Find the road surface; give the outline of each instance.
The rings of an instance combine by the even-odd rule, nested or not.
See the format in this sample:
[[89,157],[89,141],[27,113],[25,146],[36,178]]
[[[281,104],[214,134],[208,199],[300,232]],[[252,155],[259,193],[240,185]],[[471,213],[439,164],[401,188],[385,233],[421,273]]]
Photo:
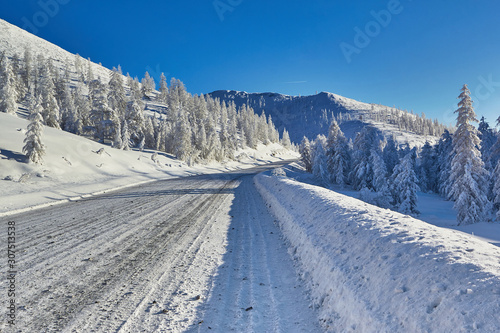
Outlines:
[[[314,311],[309,307],[306,293],[297,277],[280,232],[253,184],[253,175],[268,166],[240,172],[192,177],[161,181],[66,204],[3,218],[4,234],[0,241],[3,250],[7,248],[7,223],[16,224],[16,329],[2,322],[1,331],[28,332],[314,332],[320,331]],[[2,278],[1,283],[3,318],[7,312],[7,280]]]

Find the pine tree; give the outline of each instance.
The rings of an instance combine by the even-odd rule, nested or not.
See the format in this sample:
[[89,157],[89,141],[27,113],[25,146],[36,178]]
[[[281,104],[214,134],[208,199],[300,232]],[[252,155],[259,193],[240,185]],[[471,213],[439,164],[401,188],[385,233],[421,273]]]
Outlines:
[[60,122],[60,109],[56,97],[56,88],[54,82],[52,71],[52,64],[50,60],[41,64],[40,74],[41,76],[39,89],[41,98],[41,104],[43,109],[42,116],[46,125],[50,127],[56,128],[60,129],[59,120]]
[[168,94],[168,88],[166,78],[164,74],[165,73],[161,73],[160,79],[160,83],[158,100],[160,103],[167,104]]
[[62,99],[61,103],[62,115],[62,129],[71,133],[78,133],[79,127],[80,117],[78,113],[78,109],[75,105],[74,97],[69,90],[69,88],[65,85]]
[[391,189],[395,205],[402,214],[419,214],[417,207],[418,200],[417,193],[419,190],[418,184],[418,179],[414,171],[413,152],[408,153],[394,169],[393,174],[391,177]]
[[0,74],[0,112],[11,114],[15,114],[17,111],[17,107],[16,98],[17,94],[14,77],[9,58],[5,57],[0,68],[1,69]]
[[346,138],[342,135],[339,135],[335,144],[335,154],[334,154],[331,166],[331,179],[333,183],[343,186],[349,184],[349,175],[351,164],[351,148]]
[[452,158],[450,180],[451,186],[450,197],[454,199],[455,203],[454,207],[457,211],[457,219],[459,225],[475,223],[485,218],[485,214],[488,204],[488,200],[486,195],[487,191],[485,187],[487,174],[488,174],[484,167],[480,152],[477,147],[480,147],[480,141],[477,135],[478,131],[471,123],[477,121],[470,96],[470,92],[466,84],[464,85],[459,96],[460,101],[458,104],[459,108],[454,112],[458,114],[457,121],[457,129],[453,137],[453,151],[456,155]]
[[21,77],[24,84],[26,91],[27,95],[29,91],[34,88],[33,85],[33,60],[30,49],[29,48],[25,48],[23,62],[24,66],[21,72]]
[[114,135],[113,142],[112,146],[117,149],[123,149],[123,143],[121,130],[121,126],[116,126],[114,131]]
[[289,135],[288,131],[285,129],[284,128],[281,142],[283,146],[284,147],[288,149],[291,149],[292,147],[292,146]]
[[130,134],[127,121],[124,121],[124,123],[121,131],[122,133],[122,139],[121,137],[122,145],[122,149],[126,151],[130,150]]
[[175,154],[177,158],[184,161],[188,161],[192,156],[191,128],[188,121],[187,116],[181,108],[178,115],[178,121],[176,125],[174,138]]
[[144,97],[149,97],[149,96],[153,91],[155,88],[155,84],[154,80],[147,71],[145,74],[145,77],[141,80],[142,88],[142,92]]
[[25,85],[21,75],[21,61],[17,53],[15,53],[12,57],[11,62],[12,66],[13,80],[13,84],[16,95],[15,98],[17,103],[21,103],[25,96],[27,92],[27,86]]
[[350,153],[346,138],[335,120],[333,118],[329,128],[329,132],[326,145],[326,153],[329,177],[332,183],[344,186],[347,182],[348,174],[348,170],[350,162]]
[[301,156],[301,160],[303,163],[305,168],[307,172],[312,172],[312,158],[311,145],[309,140],[304,136],[299,147],[299,152]]
[[91,86],[90,85],[90,83],[95,80],[92,66],[93,66],[91,61],[89,57],[87,60],[87,68],[86,81],[87,85]]
[[101,143],[104,143],[106,139],[114,139],[119,126],[114,110],[108,106],[107,92],[106,85],[102,84],[99,80],[93,80],[90,84],[91,91],[90,89],[92,103],[90,115],[90,118],[95,135],[99,139]]
[[480,121],[478,127],[478,136],[481,142],[481,148],[480,150],[483,161],[487,170],[493,170],[496,165],[497,159],[492,156],[493,148],[497,140],[497,136],[493,129],[488,124],[483,116]]
[[378,150],[378,139],[376,130],[372,127],[367,126],[362,129],[362,131],[357,134],[354,142],[353,151],[353,162],[351,176],[353,186],[355,190],[360,190],[364,187],[371,189],[373,188],[372,182],[373,178],[373,171],[370,159],[371,150],[374,149]]
[[24,141],[23,153],[25,153],[29,161],[36,164],[41,164],[43,161],[42,156],[45,155],[45,147],[42,142],[41,138],[43,130],[43,120],[41,114],[43,109],[39,98],[32,104],[30,108],[31,113],[30,116],[30,123],[29,123]]
[[389,136],[389,137],[383,150],[383,158],[387,168],[388,174],[392,174],[394,168],[399,162],[398,148],[397,145],[396,141],[393,136]]
[[453,150],[453,146],[452,137],[447,129],[445,130],[442,135],[437,146],[436,151],[438,172],[437,173],[438,179],[437,183],[438,187],[438,192],[446,198],[449,198],[449,194],[451,188],[449,179],[451,171],[451,162],[454,155]]
[[[492,146],[491,146],[489,150],[489,155],[488,153],[486,162],[487,161],[491,168],[491,169],[495,169],[497,164],[499,163],[500,157],[500,136],[498,133],[494,133],[495,138],[490,138],[495,141],[494,142]],[[483,144],[482,143],[481,151],[488,151],[488,149],[483,148]],[[500,124],[500,116],[497,120],[497,126],[499,126]],[[493,132],[492,128],[489,132]],[[485,160],[484,157],[483,155],[483,160]]]
[[373,202],[378,206],[384,208],[389,208],[392,197],[388,186],[387,169],[384,161],[377,150],[373,149],[371,151],[370,160],[373,170],[373,188],[376,193],[373,198]]
[[325,183],[329,183],[329,178],[328,167],[325,149],[326,145],[326,137],[323,135],[318,135],[312,146],[312,171],[314,176]]
[[127,112],[125,118],[128,124],[130,135],[131,140],[137,145],[144,137],[145,118],[144,115],[144,107],[139,101],[133,100],[132,102],[128,103],[127,108]]
[[436,161],[434,154],[434,149],[427,140],[424,145],[420,154],[420,164],[418,168],[418,174],[420,182],[420,186],[421,190],[425,192],[432,191],[436,191],[437,186],[437,180],[435,171],[436,169],[435,165]]
[[89,96],[85,96],[82,92],[82,87],[78,85],[73,92],[73,102],[75,109],[74,113],[75,117],[74,128],[74,133],[80,135],[84,134],[84,129],[91,126],[90,114],[91,108],[91,104]]
[[108,87],[108,95],[107,95],[109,107],[114,110],[118,117],[123,118],[125,114],[127,104],[125,90],[123,82],[123,78],[122,71],[119,65],[118,68],[113,68],[111,73],[109,82]]
[[279,133],[276,129],[271,116],[270,114],[268,117],[268,135],[269,139],[272,143],[276,143],[279,142]]
[[387,169],[384,161],[378,152],[372,148],[370,156],[370,162],[372,166],[374,175],[373,178],[373,189],[376,191],[380,191],[387,186]]

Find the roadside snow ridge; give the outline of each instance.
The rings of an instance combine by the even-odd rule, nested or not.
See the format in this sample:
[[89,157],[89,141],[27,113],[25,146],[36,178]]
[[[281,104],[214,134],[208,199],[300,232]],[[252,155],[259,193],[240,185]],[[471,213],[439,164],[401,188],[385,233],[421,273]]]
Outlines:
[[326,189],[275,176],[258,175],[255,179],[258,188],[278,222],[299,264],[299,269],[312,294],[312,300],[319,312],[322,324],[328,331],[343,332],[467,332],[475,329],[484,332],[497,332],[500,325],[500,248],[458,231],[436,227],[414,218],[367,204],[359,200],[342,195]]

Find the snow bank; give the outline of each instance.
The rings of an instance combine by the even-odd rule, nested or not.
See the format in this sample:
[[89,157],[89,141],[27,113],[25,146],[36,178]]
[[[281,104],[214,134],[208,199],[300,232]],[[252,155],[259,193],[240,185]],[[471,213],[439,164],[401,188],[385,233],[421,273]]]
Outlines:
[[318,187],[279,177],[262,174],[255,177],[256,185],[278,222],[289,243],[291,252],[296,259],[303,279],[310,289],[313,304],[317,307],[323,325],[328,331],[347,332],[465,332],[476,330],[482,332],[497,332],[500,328],[500,248],[457,231],[436,227],[414,218],[367,204],[359,200]]

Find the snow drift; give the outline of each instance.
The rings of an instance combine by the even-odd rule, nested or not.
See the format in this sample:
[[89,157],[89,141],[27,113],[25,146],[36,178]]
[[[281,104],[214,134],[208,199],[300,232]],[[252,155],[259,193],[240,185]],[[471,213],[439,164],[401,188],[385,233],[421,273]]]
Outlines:
[[342,195],[323,188],[305,184],[286,178],[262,174],[255,177],[256,185],[279,224],[289,244],[291,252],[296,259],[301,276],[310,289],[313,305],[317,307],[322,324],[330,332],[466,332],[475,330],[483,332],[496,332],[500,327],[500,248],[458,231],[436,227],[414,218],[367,204],[359,200]]

